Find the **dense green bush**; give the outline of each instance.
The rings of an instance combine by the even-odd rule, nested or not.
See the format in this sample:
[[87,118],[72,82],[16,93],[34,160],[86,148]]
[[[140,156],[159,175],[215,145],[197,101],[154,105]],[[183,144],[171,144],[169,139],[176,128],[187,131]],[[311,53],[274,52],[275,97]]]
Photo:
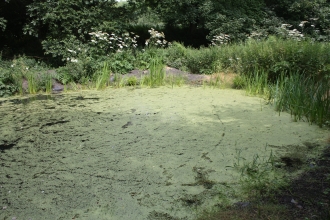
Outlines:
[[134,69],[135,58],[132,52],[132,51],[127,50],[129,51],[125,51],[117,53],[112,54],[108,60],[109,66],[111,71],[116,74],[118,73],[121,74],[125,74],[129,72]]
[[188,51],[183,45],[183,44],[177,42],[173,42],[171,46],[166,49],[166,64],[171,67],[183,70],[187,70],[187,57]]
[[8,62],[6,62],[0,61],[0,97],[9,96],[15,93],[17,90],[18,89],[16,85],[15,84],[15,80],[9,67]]
[[58,76],[58,80],[59,80],[64,84],[66,84],[72,82],[76,82],[84,84],[85,83],[91,80],[94,74],[102,65],[101,58],[100,60],[96,60],[91,57],[87,56],[84,55],[86,54],[82,54],[76,59],[74,59],[70,61],[64,66],[57,69]]
[[215,72],[214,65],[219,62],[218,56],[219,58],[219,52],[218,48],[211,47],[209,48],[204,48],[204,47],[197,50],[191,48],[187,50],[187,64],[186,64],[188,69],[193,73],[202,74],[211,74]]
[[[224,70],[230,70],[240,74],[252,73],[260,70],[269,73],[269,78],[275,80],[281,73],[297,72],[306,74],[312,76],[318,75],[320,77],[330,74],[329,66],[330,62],[330,44],[328,43],[312,42],[308,40],[303,41],[299,41],[291,39],[286,40],[274,37],[271,37],[266,40],[262,41],[251,39],[245,42],[237,44],[217,46],[210,48],[202,48],[197,51],[195,50],[190,50],[189,67],[195,73],[202,73],[206,69],[211,72],[213,71],[216,63]],[[197,65],[198,63],[202,65]]]

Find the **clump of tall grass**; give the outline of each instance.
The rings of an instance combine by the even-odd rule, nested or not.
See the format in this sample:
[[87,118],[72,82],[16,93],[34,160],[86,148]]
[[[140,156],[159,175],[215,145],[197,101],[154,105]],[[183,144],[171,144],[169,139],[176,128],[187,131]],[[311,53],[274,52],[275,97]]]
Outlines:
[[260,70],[256,70],[255,72],[247,74],[248,75],[244,76],[245,82],[245,89],[248,95],[258,95],[263,96],[269,98],[270,92],[270,86],[268,80],[268,73],[264,71]]
[[39,90],[38,80],[36,76],[33,72],[30,72],[26,74],[28,85],[28,92],[31,94],[36,94]]
[[322,77],[321,80],[316,77],[306,75],[305,73],[293,72],[288,73],[284,72],[274,81],[266,71],[256,69],[256,71],[248,74],[240,74],[234,81],[234,85],[238,84],[235,86],[245,89],[248,95],[253,95],[262,96],[274,105],[275,109],[280,112],[285,111],[290,112],[295,121],[306,120],[311,123],[315,123],[321,127],[328,121],[329,123],[330,117],[330,81],[326,77]]
[[[248,195],[248,198],[255,198],[259,200],[266,197],[271,198],[278,189],[288,184],[287,180],[281,177],[283,173],[281,170],[276,167],[278,164],[279,159],[274,155],[272,151],[270,152],[269,157],[264,158],[259,156],[258,154],[254,155],[252,161],[246,161],[244,158],[240,157],[240,151],[238,150],[237,162],[234,163],[234,168],[238,170],[242,174],[240,179],[241,183],[241,187],[244,193]],[[241,159],[242,163],[239,163]]]
[[108,66],[108,65],[105,61],[102,70],[98,71],[96,74],[95,85],[97,90],[102,89],[103,89],[108,85],[109,81],[110,72]]
[[45,80],[44,78],[45,89],[46,93],[51,93],[52,91],[53,81],[52,76],[51,74],[47,74],[44,76]]
[[211,74],[221,71],[225,72],[228,71],[238,73],[247,73],[259,71],[269,72],[269,79],[275,81],[281,73],[298,72],[302,72],[313,77],[316,73],[321,76],[326,75],[330,73],[330,43],[314,42],[308,40],[298,41],[291,39],[282,39],[271,36],[267,39],[262,41],[253,39],[240,43],[217,46],[203,47],[198,49],[186,48],[182,45],[177,43],[167,49],[167,56],[173,56],[166,58],[168,65],[178,68],[187,68],[191,73],[206,74]]
[[174,87],[174,85],[179,86],[179,87],[183,85],[184,84],[186,80],[184,76],[180,75],[176,76],[173,74],[166,76],[165,81],[165,83],[170,85],[173,89]]
[[224,68],[230,68],[238,71],[242,73],[253,72],[257,70],[267,71],[270,79],[276,80],[277,77],[282,73],[297,72],[304,73],[309,76],[314,76],[316,73],[323,76],[330,73],[329,65],[330,61],[329,50],[330,52],[330,43],[322,43],[306,41],[285,40],[274,37],[269,37],[267,40],[263,41],[252,40],[252,39],[240,44],[221,47],[219,52],[222,54],[219,57]]
[[117,73],[116,73],[112,76],[111,80],[112,82],[112,86],[115,88],[121,88],[125,86],[125,81],[121,74]]
[[283,76],[278,79],[272,90],[272,96],[274,105],[276,110],[280,111],[289,111],[294,118],[295,121],[297,121],[305,119],[311,123],[315,123],[321,127],[323,126],[326,121],[330,120],[330,99],[329,95],[330,87],[330,81],[325,78],[322,80],[317,80],[312,77],[303,75],[303,74],[294,73],[287,76]]
[[149,75],[145,76],[142,80],[143,80],[142,84],[145,85],[147,85],[151,87],[161,86],[165,84],[166,73],[165,72],[165,66],[161,57],[155,57],[151,59],[151,60],[149,68]]

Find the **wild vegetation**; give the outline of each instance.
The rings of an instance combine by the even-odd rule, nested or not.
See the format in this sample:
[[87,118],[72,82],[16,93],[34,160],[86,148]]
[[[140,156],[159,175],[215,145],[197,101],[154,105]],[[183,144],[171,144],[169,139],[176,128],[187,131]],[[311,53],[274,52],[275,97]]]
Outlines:
[[[248,95],[261,96],[280,113],[284,111],[291,113],[295,121],[302,120],[322,126],[330,126],[330,2],[326,0],[253,0],[249,1],[239,0],[186,0],[178,1],[162,0],[126,1],[118,3],[114,0],[68,1],[8,0],[0,2],[0,97],[20,94],[44,92],[51,93],[54,82],[58,82],[73,90],[78,88],[103,89],[109,86],[116,88],[127,86],[145,86],[152,87],[165,85],[180,86],[185,82],[183,78],[165,75],[164,67],[168,66],[196,74],[213,75],[212,80],[206,83],[213,87],[221,87],[222,81],[218,73],[236,73],[231,87],[238,89],[244,89]],[[260,163],[259,158],[241,167],[238,163],[236,167],[244,174],[245,183],[256,192],[260,189],[272,194],[285,183],[272,186],[273,180],[267,175],[276,170],[272,154],[267,162]],[[265,211],[273,218],[286,210],[279,209],[269,210],[275,207],[258,204],[251,209]],[[123,78],[123,75],[135,69],[149,70],[149,74],[140,78],[133,77]],[[329,217],[330,213],[323,215]]]

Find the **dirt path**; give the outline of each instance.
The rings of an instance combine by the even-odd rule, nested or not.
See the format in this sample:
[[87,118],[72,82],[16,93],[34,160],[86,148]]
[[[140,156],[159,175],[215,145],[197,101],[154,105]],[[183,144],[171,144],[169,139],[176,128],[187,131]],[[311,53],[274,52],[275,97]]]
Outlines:
[[43,100],[0,99],[0,151],[0,209],[0,219],[76,219],[194,219],[197,210],[218,204],[219,192],[226,193],[231,199],[227,186],[237,183],[239,175],[235,170],[228,168],[237,160],[238,150],[241,158],[248,160],[257,154],[261,157],[268,157],[271,150],[279,155],[290,151],[289,146],[298,146],[303,150],[308,150],[304,143],[309,142],[317,142],[322,144],[327,137],[327,131],[303,122],[292,122],[290,115],[284,113],[280,116],[269,106],[264,105],[259,98],[247,97],[237,90],[223,90],[185,86],[180,88],[132,89],[110,89],[103,91],[82,91],[77,93],[38,97]]

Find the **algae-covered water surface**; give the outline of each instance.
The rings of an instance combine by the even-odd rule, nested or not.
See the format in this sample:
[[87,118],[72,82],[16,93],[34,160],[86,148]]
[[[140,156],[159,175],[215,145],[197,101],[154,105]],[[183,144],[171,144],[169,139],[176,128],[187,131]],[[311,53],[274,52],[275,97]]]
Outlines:
[[28,98],[17,98],[0,99],[0,162],[0,219],[100,219],[193,219],[196,215],[196,207],[210,207],[218,202],[219,191],[226,192],[226,187],[237,184],[240,173],[231,168],[237,159],[237,154],[246,160],[252,159],[257,153],[259,157],[268,157],[270,153],[284,154],[289,150],[287,146],[304,146],[305,142],[321,142],[328,136],[326,131],[304,122],[293,122],[289,114],[275,112],[271,106],[263,105],[259,98],[243,96],[242,91],[206,89],[187,86],[173,89],[166,88],[144,89],[111,89],[103,91],[82,91],[78,93],[38,96],[34,99]]

